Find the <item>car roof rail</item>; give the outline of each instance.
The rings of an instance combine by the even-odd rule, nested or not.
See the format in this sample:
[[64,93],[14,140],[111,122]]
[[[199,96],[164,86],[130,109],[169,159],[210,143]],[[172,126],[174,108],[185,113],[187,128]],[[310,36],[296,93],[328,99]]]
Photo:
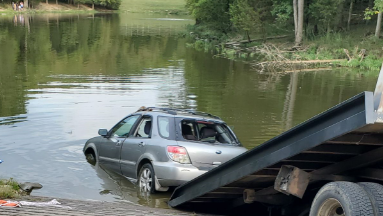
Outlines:
[[220,117],[213,115],[209,113],[198,111],[188,111],[188,113],[195,115],[205,116],[209,116],[209,117],[217,119],[221,119]]
[[177,115],[177,112],[188,113],[194,115],[206,116],[217,119],[221,119],[220,117],[213,115],[209,113],[204,112],[196,111],[185,109],[168,108],[158,107],[148,107],[142,106],[135,112],[150,111],[156,111],[165,112],[172,115]]

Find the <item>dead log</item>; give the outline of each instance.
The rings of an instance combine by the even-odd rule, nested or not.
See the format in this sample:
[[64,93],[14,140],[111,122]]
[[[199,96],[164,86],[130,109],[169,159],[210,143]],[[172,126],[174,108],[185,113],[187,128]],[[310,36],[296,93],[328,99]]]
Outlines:
[[362,62],[363,61],[366,54],[366,49],[362,49],[359,54],[360,59],[361,58],[360,62]]
[[344,49],[345,54],[347,55],[349,63],[352,59],[352,57],[350,55],[348,50],[346,49]]
[[252,42],[256,41],[260,41],[266,39],[266,40],[277,39],[285,38],[291,36],[289,35],[283,35],[279,36],[276,36],[263,38],[253,39],[249,41],[250,40],[245,40],[230,42],[224,44],[228,46],[232,45],[240,43],[240,44]]
[[283,61],[283,63],[290,64],[307,64],[324,63],[330,63],[342,61],[345,59],[330,59],[328,60],[305,60],[289,61]]

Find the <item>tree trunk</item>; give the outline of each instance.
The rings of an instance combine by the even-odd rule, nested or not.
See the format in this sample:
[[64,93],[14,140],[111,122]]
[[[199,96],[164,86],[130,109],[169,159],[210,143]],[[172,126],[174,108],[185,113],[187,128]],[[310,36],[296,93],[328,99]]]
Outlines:
[[350,30],[350,26],[352,14],[353,8],[354,0],[351,0],[349,12],[348,21],[347,26],[347,30]]
[[318,24],[316,24],[315,23],[313,32],[315,36],[319,34]]
[[79,6],[79,1],[77,5],[79,10],[80,7]]
[[343,16],[345,9],[344,10],[345,1],[342,1],[338,4],[336,16],[334,17],[334,21],[336,22],[332,22],[334,25],[334,29],[341,29],[343,28],[344,20],[344,14]]
[[381,26],[382,18],[382,14],[383,12],[380,12],[378,15],[376,30],[375,35],[378,39],[380,36]]
[[246,31],[247,36],[249,44],[251,41],[251,37],[250,39],[249,31]]
[[58,0],[56,0],[56,5],[58,5]]
[[[310,13],[308,13],[305,18],[304,29],[305,34],[307,35],[307,31],[308,33],[307,29],[309,25],[310,17]],[[305,9],[306,8],[310,8],[310,3],[311,3],[310,1],[306,1]]]
[[48,0],[46,0],[46,4],[49,4]]
[[92,10],[94,10],[94,2],[92,2]]
[[327,37],[329,37],[331,32],[330,21],[327,23]]
[[294,16],[294,21],[295,33],[295,37],[297,36],[298,28],[298,13],[297,0],[293,0],[293,4]]
[[298,0],[298,26],[296,35],[295,46],[300,46],[302,44],[303,34],[303,30],[304,12],[304,0]]
[[24,0],[24,8],[29,8],[29,1],[28,0]]

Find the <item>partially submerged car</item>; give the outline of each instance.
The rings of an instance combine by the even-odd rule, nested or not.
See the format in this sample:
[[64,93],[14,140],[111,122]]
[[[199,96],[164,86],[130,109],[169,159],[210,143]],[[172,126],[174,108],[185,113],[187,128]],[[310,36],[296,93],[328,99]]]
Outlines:
[[172,109],[150,107],[152,108],[142,108],[118,122],[111,130],[99,129],[99,136],[92,138],[86,142],[83,150],[85,154],[106,167],[130,179],[137,180],[141,191],[152,193],[159,191],[167,191],[170,186],[178,186],[247,151],[241,144],[231,129],[218,117],[206,113]]

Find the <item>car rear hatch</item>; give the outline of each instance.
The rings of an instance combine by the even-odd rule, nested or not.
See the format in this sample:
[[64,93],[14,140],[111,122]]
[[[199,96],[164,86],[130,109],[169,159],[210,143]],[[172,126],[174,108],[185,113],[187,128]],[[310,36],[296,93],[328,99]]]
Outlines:
[[186,149],[192,164],[200,169],[209,170],[241,154],[248,150],[242,147],[232,130],[220,119],[205,118],[201,119],[193,118],[177,118],[176,123],[177,143],[181,146],[185,147]]
[[192,164],[199,169],[204,170],[210,170],[215,167],[247,151],[245,148],[235,145],[210,144],[198,142],[192,142],[178,141],[179,145],[186,148]]

